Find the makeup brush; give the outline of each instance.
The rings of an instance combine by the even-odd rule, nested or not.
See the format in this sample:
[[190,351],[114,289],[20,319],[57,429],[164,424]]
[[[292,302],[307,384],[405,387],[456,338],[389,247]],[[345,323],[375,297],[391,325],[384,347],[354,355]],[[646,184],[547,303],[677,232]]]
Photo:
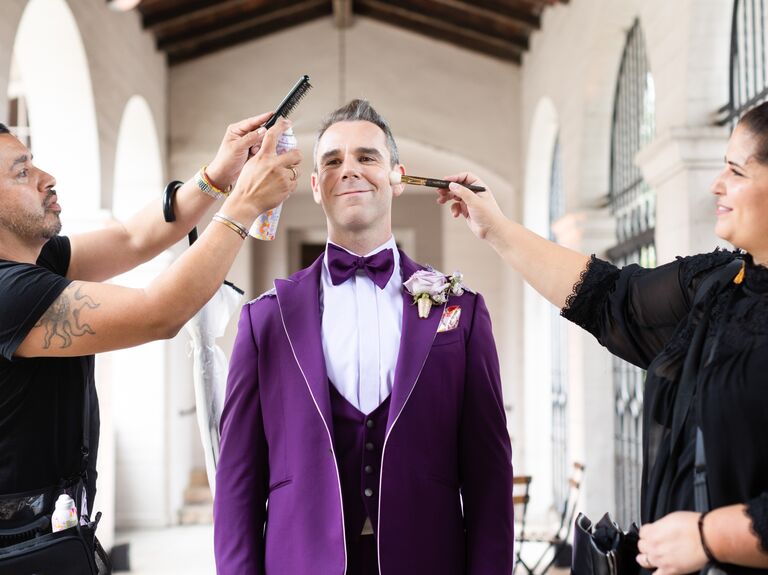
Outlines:
[[[439,188],[448,188],[451,181],[436,179],[404,175],[394,169],[390,174],[390,183],[394,185],[402,183]],[[460,184],[474,192],[480,192],[487,191],[485,187],[473,185]]]

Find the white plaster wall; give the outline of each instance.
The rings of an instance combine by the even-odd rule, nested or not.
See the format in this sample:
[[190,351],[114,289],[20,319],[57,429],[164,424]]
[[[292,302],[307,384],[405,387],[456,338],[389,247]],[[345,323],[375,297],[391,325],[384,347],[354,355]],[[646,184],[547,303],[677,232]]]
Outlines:
[[167,152],[166,125],[167,69],[164,55],[156,50],[153,36],[142,29],[140,17],[136,11],[124,13],[110,10],[103,0],[67,0],[80,29],[91,72],[101,152],[102,208],[111,209],[116,145],[124,109],[131,97],[137,94],[145,99],[150,109],[158,130],[158,139],[163,160]]

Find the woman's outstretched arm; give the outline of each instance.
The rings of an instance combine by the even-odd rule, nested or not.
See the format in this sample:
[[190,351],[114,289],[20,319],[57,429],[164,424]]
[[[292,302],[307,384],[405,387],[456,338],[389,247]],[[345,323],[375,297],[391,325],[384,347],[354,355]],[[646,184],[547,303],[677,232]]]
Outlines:
[[448,189],[438,189],[438,202],[444,204],[450,202],[454,217],[463,216],[474,234],[487,241],[509,266],[521,274],[527,283],[558,308],[563,308],[589,262],[589,257],[545,239],[504,216],[491,191],[475,193],[458,184],[475,184],[488,188],[479,178],[470,173],[461,173],[445,179],[453,182]]

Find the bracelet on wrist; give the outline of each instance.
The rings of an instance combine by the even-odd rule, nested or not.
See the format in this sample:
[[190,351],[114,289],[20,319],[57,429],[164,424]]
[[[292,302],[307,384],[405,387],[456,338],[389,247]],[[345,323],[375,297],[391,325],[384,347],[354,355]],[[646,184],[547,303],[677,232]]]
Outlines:
[[709,563],[715,566],[720,566],[721,562],[715,557],[708,545],[705,538],[704,534],[704,530],[703,526],[705,517],[708,515],[709,511],[708,511],[701,514],[698,521],[698,527],[700,538],[701,545]]
[[196,184],[201,191],[207,195],[217,200],[227,197],[232,189],[232,185],[228,186],[226,190],[223,190],[211,182],[206,173],[207,165],[203,165],[195,175],[195,180]]
[[237,233],[243,240],[248,236],[248,231],[246,227],[240,223],[219,212],[217,212],[212,218],[212,220],[225,225]]

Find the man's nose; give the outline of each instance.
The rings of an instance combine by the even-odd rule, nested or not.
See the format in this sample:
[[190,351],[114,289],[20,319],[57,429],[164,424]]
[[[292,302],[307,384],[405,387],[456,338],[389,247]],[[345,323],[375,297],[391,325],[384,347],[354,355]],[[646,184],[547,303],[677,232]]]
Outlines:
[[349,159],[344,159],[342,166],[342,178],[346,179],[350,177],[359,177],[359,173],[357,163]]
[[38,170],[39,174],[39,181],[41,190],[46,191],[56,186],[56,179],[50,174],[42,170]]

